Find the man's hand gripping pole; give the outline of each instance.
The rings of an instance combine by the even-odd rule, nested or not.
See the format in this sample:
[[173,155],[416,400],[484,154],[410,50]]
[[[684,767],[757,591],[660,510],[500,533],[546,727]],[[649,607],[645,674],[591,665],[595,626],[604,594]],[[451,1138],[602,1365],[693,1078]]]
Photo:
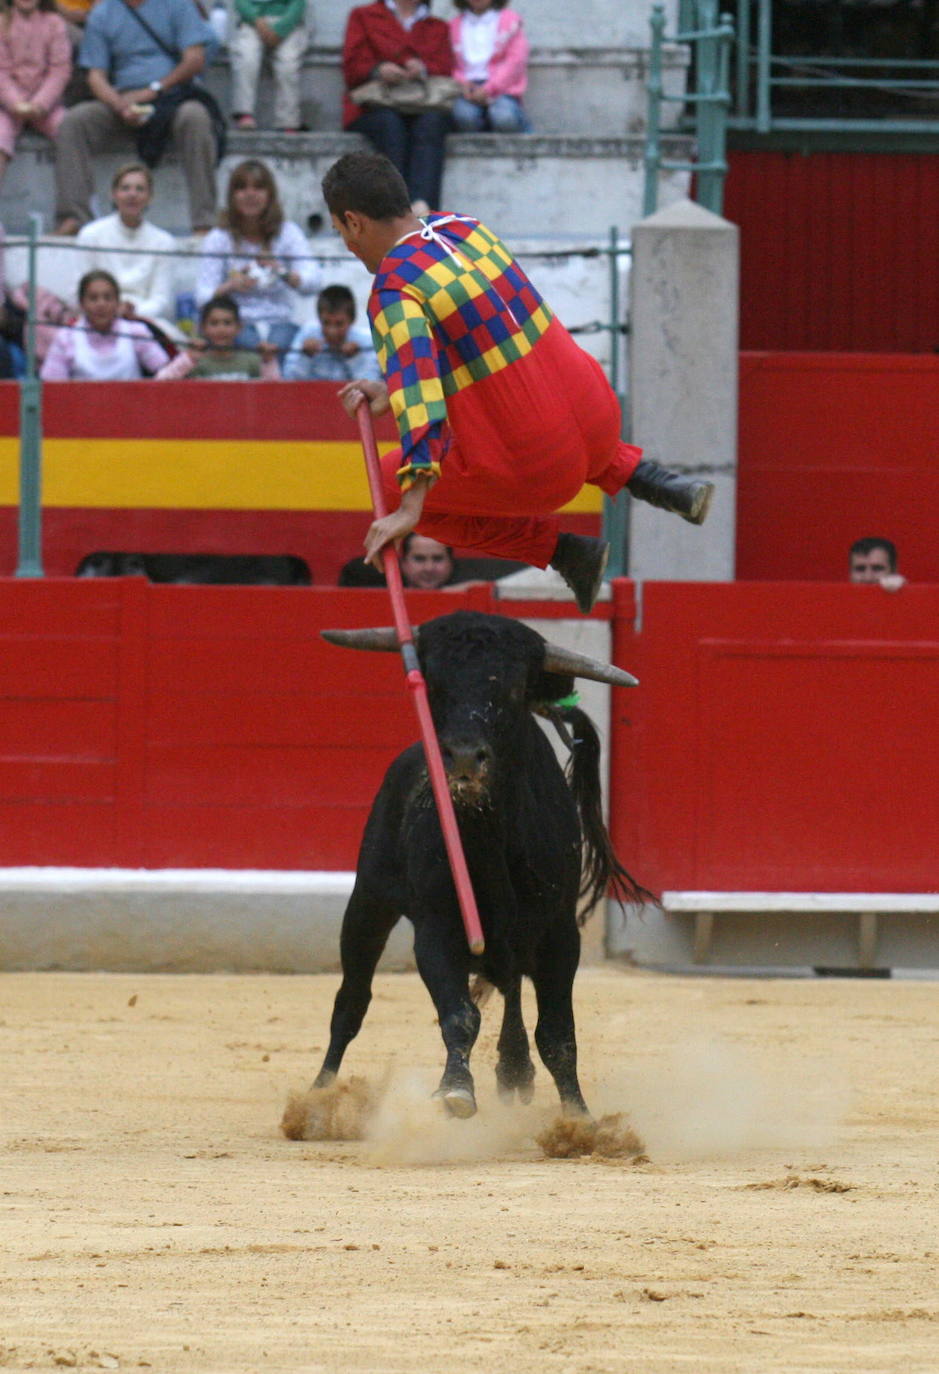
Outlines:
[[[425,680],[419,666],[412,629],[407,617],[401,573],[394,547],[389,542],[382,551],[383,565],[391,600],[396,631],[408,685],[411,690],[419,722],[429,774],[470,951],[475,955],[484,951],[484,938],[460,837],[439,745],[430,711]],[[355,411],[363,448],[372,503],[376,518],[381,519],[388,513],[384,497],[380,464],[368,402],[364,398]]]

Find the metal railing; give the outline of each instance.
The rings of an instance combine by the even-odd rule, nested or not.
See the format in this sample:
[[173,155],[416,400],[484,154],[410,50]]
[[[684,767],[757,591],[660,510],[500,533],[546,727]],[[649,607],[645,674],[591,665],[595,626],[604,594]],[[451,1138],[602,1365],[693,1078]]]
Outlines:
[[[45,246],[41,241],[42,215],[31,214],[27,236],[7,239],[5,248],[27,247],[27,305],[24,334],[26,360],[25,373],[19,380],[20,402],[18,538],[18,563],[14,574],[20,578],[43,578],[42,519],[43,384],[37,367],[36,336],[40,250]],[[630,243],[620,237],[620,230],[613,225],[606,245],[521,250],[515,255],[520,259],[560,260],[565,258],[608,259],[608,318],[568,325],[571,335],[610,333],[609,379],[626,415],[623,376],[624,352],[621,341],[628,328],[621,318],[620,277],[623,261],[631,255]],[[604,497],[602,524],[604,533],[611,545],[608,577],[624,575],[628,561],[626,503],[623,492],[615,498]],[[110,250],[123,255],[169,256],[183,258],[200,255],[192,249],[162,250],[125,248]],[[55,251],[81,251],[83,246],[72,240],[65,240],[55,243]],[[323,258],[312,252],[309,258],[322,262]]]
[[[820,52],[809,55],[784,55],[773,52],[773,0],[737,0],[737,39],[734,61],[734,99],[728,122],[731,128],[765,134],[787,129],[824,132],[933,133],[939,130],[939,61],[926,59],[847,56]],[[873,117],[871,111],[820,111],[818,95],[830,96],[837,92],[889,96],[888,107],[882,117]],[[787,101],[784,114],[779,112],[776,97],[802,91],[801,101]],[[935,113],[925,107],[920,117],[913,117],[912,105],[935,101]],[[910,104],[910,112],[899,116],[892,112],[902,103]],[[822,47],[829,40],[821,32],[818,41]],[[806,108],[801,111],[795,107],[801,102]]]
[[[679,13],[679,30],[670,38],[666,39],[664,6],[660,3],[653,5],[647,95],[648,108],[645,159],[644,216],[657,209],[659,173],[664,170],[690,171],[696,176],[696,200],[708,209],[721,214],[724,182],[727,173],[726,150],[727,113],[731,103],[729,80],[731,43],[735,32],[729,14],[719,14],[718,0],[682,0]],[[678,103],[690,109],[690,128],[695,138],[698,156],[692,161],[663,158],[661,123],[663,103]],[[663,74],[665,42],[687,44],[691,47],[694,89],[675,94],[665,92]]]

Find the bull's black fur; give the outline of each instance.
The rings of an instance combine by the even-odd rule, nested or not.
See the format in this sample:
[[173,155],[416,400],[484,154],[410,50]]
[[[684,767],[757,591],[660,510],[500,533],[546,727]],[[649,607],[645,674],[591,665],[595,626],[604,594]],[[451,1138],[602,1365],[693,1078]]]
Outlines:
[[501,1093],[529,1099],[534,1072],[520,1004],[521,976],[532,978],[539,1008],[535,1042],[567,1109],[586,1111],[576,1073],[576,1048],[571,993],[579,955],[578,896],[597,901],[610,885],[623,900],[640,901],[648,896],[617,861],[602,819],[596,730],[577,707],[559,708],[576,737],[567,779],[532,712],[571,694],[573,678],[543,670],[544,640],[528,627],[502,617],[460,611],[428,622],[420,630],[419,653],[486,942],[484,955],[470,956],[420,744],[411,746],[391,764],[373,805],[362,842],[354,888],[345,913],[341,938],[343,980],[334,1006],[329,1047],[316,1085],[332,1081],[349,1041],[358,1033],[370,999],[373,972],[393,926],[403,914],[414,923],[416,963],[437,1010],[448,1057],[439,1092],[452,1110],[463,1116],[476,1109],[469,1060],[481,1017],[468,992],[469,973],[480,973],[503,993],[506,1004],[496,1073]]

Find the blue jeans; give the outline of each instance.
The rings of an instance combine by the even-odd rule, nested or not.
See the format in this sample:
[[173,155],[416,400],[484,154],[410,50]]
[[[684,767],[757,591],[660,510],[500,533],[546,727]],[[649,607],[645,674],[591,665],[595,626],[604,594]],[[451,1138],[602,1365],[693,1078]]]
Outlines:
[[487,106],[479,105],[460,96],[456,99],[451,113],[454,124],[460,132],[477,132],[489,130],[502,133],[531,132],[531,125],[520,101],[515,97],[508,95],[499,95]]
[[373,107],[365,110],[347,129],[367,137],[376,149],[391,161],[404,178],[412,201],[423,200],[433,209],[440,209],[445,137],[450,125],[450,117],[447,111],[429,110],[416,115],[405,115],[386,107]]

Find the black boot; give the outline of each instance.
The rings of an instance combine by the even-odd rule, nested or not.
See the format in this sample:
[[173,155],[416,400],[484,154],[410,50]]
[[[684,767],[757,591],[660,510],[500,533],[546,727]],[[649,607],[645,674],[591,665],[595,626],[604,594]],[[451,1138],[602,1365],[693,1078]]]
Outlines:
[[602,539],[565,533],[561,533],[550,565],[557,570],[574,593],[579,608],[585,615],[592,609],[600,590],[609,555],[609,545]]
[[679,515],[691,524],[702,525],[707,516],[714,490],[714,483],[690,479],[648,460],[642,460],[625,488],[636,498],[649,503],[656,507]]

